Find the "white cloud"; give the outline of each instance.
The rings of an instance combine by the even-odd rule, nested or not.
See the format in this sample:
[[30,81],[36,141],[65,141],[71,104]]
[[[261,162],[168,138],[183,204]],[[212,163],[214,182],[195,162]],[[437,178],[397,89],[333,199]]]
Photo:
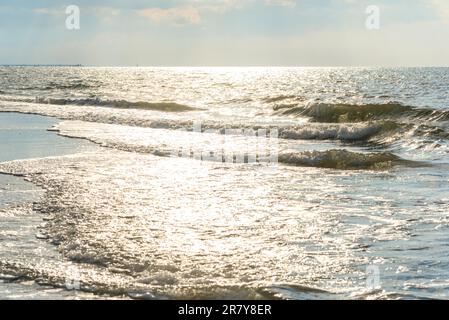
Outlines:
[[196,7],[202,11],[209,11],[223,13],[230,10],[240,9],[244,7],[248,4],[257,1],[255,0],[188,0],[184,1],[191,5]]
[[93,7],[89,7],[88,9],[88,13],[92,13],[98,16],[106,16],[110,17],[117,16],[120,14],[120,9],[115,8],[111,7],[107,7],[95,6]]
[[296,2],[298,1],[292,0],[265,0],[265,4],[267,5],[274,6],[281,6],[290,8],[294,8],[296,6]]
[[[112,19],[120,14],[120,9],[115,8],[111,7],[101,6],[87,6],[80,8],[82,13],[86,13],[89,14],[94,15],[98,18],[103,21],[108,22],[112,21]],[[66,15],[65,11],[65,7],[61,6],[62,7],[45,7],[32,9],[33,13],[41,15],[58,16],[64,16]]]
[[296,0],[183,0],[179,6],[164,9],[159,7],[154,7],[138,10],[137,13],[139,16],[146,17],[155,22],[166,22],[177,25],[192,24],[197,24],[201,23],[202,15],[207,13],[222,14],[232,10],[240,10],[252,4],[261,3],[272,6],[282,6],[291,8],[296,6]]
[[136,13],[140,16],[148,18],[155,22],[168,22],[176,25],[191,24],[199,24],[201,21],[201,16],[199,11],[197,8],[190,6],[185,6],[183,7],[177,7],[165,9],[159,8],[149,8],[140,10]]
[[221,14],[234,9],[240,9],[248,3],[254,0],[214,0],[216,1],[208,0],[185,0],[181,5],[169,8],[152,7],[139,10],[136,12],[139,16],[148,18],[153,21],[159,23],[164,22],[176,25],[197,24],[201,23],[201,17],[203,13],[209,12]]
[[437,12],[441,17],[449,19],[449,1],[447,0],[432,0],[428,3],[430,3],[430,5],[434,7]]
[[33,13],[41,15],[63,15],[65,14],[65,10],[60,8],[59,9],[55,8],[36,8],[32,10],[33,12]]
[[49,9],[47,8],[36,8],[32,10],[34,11],[33,12],[37,14],[49,14]]

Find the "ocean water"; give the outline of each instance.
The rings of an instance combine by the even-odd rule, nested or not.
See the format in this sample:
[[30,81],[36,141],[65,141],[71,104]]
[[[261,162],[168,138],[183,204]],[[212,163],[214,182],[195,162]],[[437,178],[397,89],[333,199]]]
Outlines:
[[[449,298],[449,89],[449,68],[88,68],[0,67],[0,111],[53,117],[58,119],[47,134],[90,141],[98,147],[50,156],[23,157],[13,147],[14,141],[2,141],[2,149],[9,148],[14,156],[1,160],[0,173],[15,175],[42,189],[42,195],[33,202],[2,208],[2,216],[16,217],[26,211],[29,219],[40,220],[37,241],[56,249],[59,259],[47,255],[37,261],[0,252],[0,273],[7,282],[15,285],[24,279],[29,282],[108,297],[163,299],[232,298],[255,299],[398,299]],[[15,298],[23,291],[12,289]],[[34,146],[33,134],[27,141]]]
[[[45,196],[45,190],[30,182],[24,180],[24,177],[0,174],[0,260],[4,263],[18,263],[23,265],[30,264],[36,267],[43,261],[65,265],[66,270],[70,270],[70,265],[52,244],[42,241],[45,237],[40,231],[43,221],[43,217],[33,211],[33,203],[38,202]],[[65,138],[56,135],[45,130],[59,122],[57,119],[40,116],[11,113],[0,113],[0,163],[20,159],[27,159],[66,155],[88,150],[92,147],[88,142]],[[0,299],[91,299],[96,297],[83,292],[68,291],[65,286],[57,287],[43,283],[39,284],[39,278],[27,278],[22,274],[11,274],[3,273],[4,269],[0,270]]]

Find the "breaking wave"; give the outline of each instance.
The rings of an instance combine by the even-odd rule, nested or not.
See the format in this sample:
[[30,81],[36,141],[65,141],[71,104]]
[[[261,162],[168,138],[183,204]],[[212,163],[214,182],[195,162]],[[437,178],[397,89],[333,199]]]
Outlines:
[[21,102],[41,104],[45,104],[62,106],[66,105],[79,106],[93,106],[108,107],[122,109],[132,109],[149,110],[169,112],[181,112],[199,110],[201,109],[173,102],[151,102],[139,101],[135,102],[124,100],[102,100],[97,98],[89,99],[90,98],[82,99],[65,99],[41,97],[37,97],[33,99],[29,98],[19,99],[15,98],[13,99],[9,99],[2,97],[3,101]]
[[[212,144],[206,142],[213,138],[205,134],[181,132],[159,132],[160,130],[126,127],[110,125],[65,121],[52,129],[62,136],[85,139],[105,147],[130,152],[134,152],[164,157],[183,157],[206,161],[233,163],[267,163],[278,162],[282,164],[300,166],[345,170],[364,169],[374,170],[391,168],[397,165],[417,166],[421,163],[405,160],[391,153],[386,152],[380,153],[359,153],[346,150],[306,151],[291,151],[284,148],[275,150],[276,154],[265,152],[261,155],[257,148],[249,148],[257,141],[252,138],[228,137],[228,143],[222,144],[219,140]],[[140,136],[141,142],[136,142],[134,137]],[[267,141],[261,144],[274,143]]]
[[[192,131],[197,124],[202,132],[212,130],[219,134],[244,134],[251,130],[255,131],[264,130],[268,132],[276,129],[280,138],[288,140],[333,140],[347,142],[391,143],[400,139],[416,136],[434,139],[449,139],[449,133],[445,125],[424,122],[417,124],[411,121],[403,122],[396,120],[375,120],[363,122],[346,122],[342,123],[322,122],[307,122],[299,124],[271,124],[237,120],[225,122],[206,118],[198,122],[184,118],[164,118],[144,111],[150,109],[142,110],[134,109],[135,113],[121,111],[121,109],[104,107],[99,108],[87,104],[98,100],[77,100],[80,105],[75,108],[66,107],[67,100],[53,101],[55,104],[4,101],[3,96],[0,102],[0,110],[4,112],[16,112],[55,117],[65,120],[75,120],[147,128]],[[170,107],[173,112],[173,104],[149,104],[148,107]]]
[[297,100],[301,97],[297,97],[296,95],[277,95],[279,96],[268,97],[264,99],[264,102],[269,103],[273,103],[288,100],[293,100],[293,99]]
[[283,153],[279,155],[279,162],[281,163],[299,166],[304,166],[345,170],[360,170],[364,169],[375,170],[382,170],[391,168],[396,165],[413,166],[418,166],[424,164],[403,159],[389,152],[377,153],[359,153],[346,150],[336,150],[318,151],[292,152]]
[[374,104],[366,104],[362,105],[352,104],[313,103],[312,103],[310,103],[304,106],[280,105],[274,107],[276,114],[302,116],[311,118],[314,122],[333,123],[356,122],[361,122],[377,120],[391,120],[403,118],[407,118],[422,119],[430,121],[444,121],[449,120],[449,110],[440,110],[425,108],[420,108],[408,106],[398,103]]
[[303,140],[337,140],[349,142],[366,141],[378,136],[385,135],[400,129],[402,127],[393,122],[371,122],[373,123],[353,124],[327,124],[307,123],[299,127],[283,128],[279,129],[279,136],[284,139]]

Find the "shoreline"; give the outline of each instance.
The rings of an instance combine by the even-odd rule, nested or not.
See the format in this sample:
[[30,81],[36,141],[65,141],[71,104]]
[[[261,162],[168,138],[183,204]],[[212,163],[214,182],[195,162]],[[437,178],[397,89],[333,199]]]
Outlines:
[[[85,142],[77,142],[73,140],[66,139],[46,130],[61,120],[55,118],[42,116],[17,113],[9,113],[0,112],[0,139],[2,143],[0,146],[0,163],[35,158],[39,158],[62,155],[69,153],[76,152],[79,146],[87,144]],[[4,174],[0,174],[0,209],[12,205],[18,205],[35,200],[33,193],[40,189],[35,187],[30,183],[25,181],[20,177]]]
[[[14,257],[20,256],[24,259],[31,260],[45,260],[65,262],[55,246],[47,242],[39,236],[39,227],[44,221],[41,216],[32,210],[32,203],[40,198],[44,190],[25,180],[21,177],[2,173],[0,177],[0,240],[2,244],[0,251],[0,262],[4,261],[7,265],[14,262]],[[62,156],[78,152],[90,145],[87,141],[62,137],[46,129],[58,123],[59,119],[44,116],[15,113],[8,113],[0,112],[0,138],[3,142],[0,146],[0,163],[36,158],[43,158],[53,156]],[[0,269],[0,299],[81,299],[86,298],[93,299],[95,296],[45,285],[41,285],[32,280],[9,274]]]

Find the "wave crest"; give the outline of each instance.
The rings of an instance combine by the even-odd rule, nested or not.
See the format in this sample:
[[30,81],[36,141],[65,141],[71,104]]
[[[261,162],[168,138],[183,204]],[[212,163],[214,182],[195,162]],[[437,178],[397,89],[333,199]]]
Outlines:
[[336,150],[318,151],[292,152],[283,153],[279,155],[279,162],[292,165],[335,169],[344,170],[359,170],[363,169],[376,170],[382,170],[391,168],[396,165],[418,165],[418,163],[416,162],[405,160],[389,152],[377,153],[359,153],[346,150]]
[[366,141],[376,136],[389,133],[398,129],[400,126],[393,122],[372,122],[374,123],[358,124],[316,124],[308,123],[300,127],[284,128],[279,129],[279,134],[280,138],[296,140],[337,140],[350,142],[361,141]]
[[169,112],[180,112],[200,110],[201,109],[173,102],[152,102],[138,101],[136,102],[124,100],[104,100],[97,98],[75,99],[55,98],[41,97],[37,97],[33,99],[29,98],[19,99],[10,99],[2,98],[3,101],[19,102],[43,104],[53,105],[57,105],[92,106],[109,107],[121,109],[132,109],[149,110]]
[[313,103],[310,103],[305,106],[297,106],[281,105],[274,107],[275,111],[283,115],[294,115],[308,117],[317,122],[330,123],[359,122],[363,122],[384,119],[391,120],[403,117],[425,119],[431,121],[442,121],[449,120],[449,111],[445,110],[427,109],[408,106],[397,103],[375,104],[366,104],[362,105],[354,104]]

